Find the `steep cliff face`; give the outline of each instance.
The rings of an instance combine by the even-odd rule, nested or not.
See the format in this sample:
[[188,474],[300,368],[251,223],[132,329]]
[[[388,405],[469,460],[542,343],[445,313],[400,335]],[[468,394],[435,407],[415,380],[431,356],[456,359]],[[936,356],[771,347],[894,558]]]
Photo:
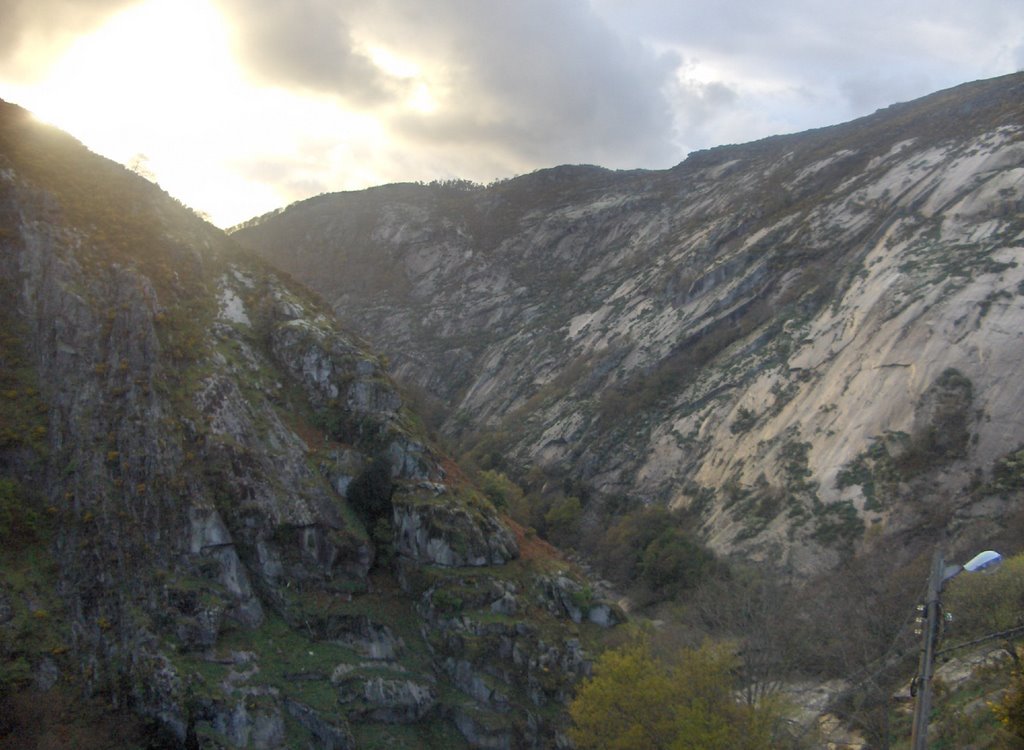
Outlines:
[[691,509],[701,517],[703,535],[716,549],[773,561],[799,573],[821,568],[870,539],[944,529],[961,540],[995,530],[1013,507],[989,479],[1024,443],[1024,379],[1024,82],[1021,74],[965,85],[845,125],[697,153],[671,171],[614,173],[592,167],[559,167],[487,187],[396,185],[311,199],[241,227],[233,236],[317,289],[341,316],[389,356],[393,372],[437,397],[447,408],[446,434],[486,436],[512,467],[540,466],[584,481],[605,497],[624,495]]
[[237,251],[232,241],[147,182],[38,123],[19,108],[0,102],[0,270],[4,299],[2,439],[0,443],[0,696],[32,684],[43,690],[71,681],[153,720],[179,742],[199,741],[204,747],[509,746],[554,744],[571,684],[590,667],[580,642],[598,629],[558,604],[574,579],[551,589],[551,574],[564,565],[552,556],[520,556],[515,532],[427,439],[376,358],[304,290]]

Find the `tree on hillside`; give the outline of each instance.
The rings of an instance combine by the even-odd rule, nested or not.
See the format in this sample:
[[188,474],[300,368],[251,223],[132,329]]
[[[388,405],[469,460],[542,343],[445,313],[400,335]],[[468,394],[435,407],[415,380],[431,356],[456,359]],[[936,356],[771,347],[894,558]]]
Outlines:
[[595,665],[595,676],[584,682],[569,710],[575,725],[570,735],[579,750],[602,748],[625,750],[647,748],[669,748],[674,735],[674,713],[671,705],[674,686],[668,671],[654,659],[646,643],[638,643],[604,652]]
[[943,606],[951,621],[947,628],[946,637],[958,640],[965,640],[1016,627],[1024,621],[1024,555],[1015,555],[1004,560],[999,567],[976,575],[959,575],[948,583],[943,598]]
[[874,554],[865,554],[847,561],[796,591],[789,605],[797,615],[792,626],[802,646],[798,651],[799,668],[805,673],[825,678],[841,677],[849,681],[850,687],[835,698],[830,708],[832,713],[863,735],[872,747],[889,747],[892,697],[913,671],[917,661],[920,640],[913,632],[913,605],[925,595],[931,552],[897,560],[893,550],[880,550]]
[[682,593],[693,589],[724,570],[711,551],[701,545],[683,517],[660,507],[642,507],[609,519],[607,530],[602,533],[591,533],[584,541],[605,576],[624,587],[636,587],[630,592],[633,599],[643,605],[676,597]]
[[733,681],[736,658],[729,645],[708,643],[698,649],[683,649],[673,663],[660,662],[654,658],[646,641],[605,652],[596,662],[594,676],[583,683],[569,709],[575,726],[569,731],[577,748],[597,750],[760,750],[775,747],[771,734],[782,715],[777,705],[768,700],[754,707],[736,699]]
[[728,577],[713,578],[702,582],[687,602],[700,630],[734,640],[738,645],[736,674],[739,679],[743,698],[749,704],[754,705],[776,692],[792,674],[798,661],[801,647],[800,637],[793,625],[793,608],[790,588],[771,575],[752,567],[733,566]]

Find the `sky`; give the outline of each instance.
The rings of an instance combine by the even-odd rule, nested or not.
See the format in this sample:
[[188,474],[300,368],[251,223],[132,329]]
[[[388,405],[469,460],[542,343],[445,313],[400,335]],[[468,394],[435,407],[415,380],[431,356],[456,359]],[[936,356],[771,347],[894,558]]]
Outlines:
[[612,168],[669,168],[695,150],[843,122],[950,86],[1024,69],[1024,0],[855,0],[658,0],[0,0],[0,98],[21,105],[72,134],[92,150],[135,168],[223,228],[312,195],[392,182],[467,179],[484,183],[564,163],[590,163]]

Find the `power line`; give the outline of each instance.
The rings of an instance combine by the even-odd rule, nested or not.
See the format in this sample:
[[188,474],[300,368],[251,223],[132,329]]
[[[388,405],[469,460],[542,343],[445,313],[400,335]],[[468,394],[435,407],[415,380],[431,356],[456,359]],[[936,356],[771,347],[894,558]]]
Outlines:
[[936,652],[935,655],[937,657],[947,653],[965,648],[994,639],[1008,637],[1024,632],[1024,626],[1019,626],[1007,630],[990,634],[981,637],[974,640],[948,647]]

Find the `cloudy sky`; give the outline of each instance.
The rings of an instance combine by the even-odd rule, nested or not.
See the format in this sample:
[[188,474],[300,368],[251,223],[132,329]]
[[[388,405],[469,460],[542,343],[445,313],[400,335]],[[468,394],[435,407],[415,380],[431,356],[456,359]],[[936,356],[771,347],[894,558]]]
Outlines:
[[484,182],[562,163],[593,163],[614,168],[671,167],[692,150],[841,122],[945,87],[1024,69],[1024,0],[774,0],[198,0],[0,0],[0,97],[27,107],[108,157],[140,166],[168,191],[224,227],[313,194],[397,181],[463,178]]

